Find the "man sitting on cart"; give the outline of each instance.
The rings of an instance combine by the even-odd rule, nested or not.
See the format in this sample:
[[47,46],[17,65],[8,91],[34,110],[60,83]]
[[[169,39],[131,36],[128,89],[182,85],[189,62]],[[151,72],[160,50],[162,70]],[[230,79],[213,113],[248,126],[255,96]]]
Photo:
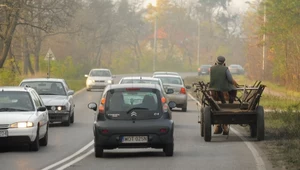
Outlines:
[[[218,56],[215,65],[210,68],[210,77],[209,90],[213,91],[218,94],[217,95],[220,100],[223,104],[226,103],[224,95],[224,92],[227,92],[229,96],[229,103],[233,103],[235,99],[237,92],[236,88],[237,84],[233,78],[228,68],[225,64],[225,57],[222,56]],[[215,125],[214,128],[214,134],[218,134],[222,133],[222,129],[220,125]],[[228,135],[229,131],[228,125],[223,124],[223,133],[224,135]]]

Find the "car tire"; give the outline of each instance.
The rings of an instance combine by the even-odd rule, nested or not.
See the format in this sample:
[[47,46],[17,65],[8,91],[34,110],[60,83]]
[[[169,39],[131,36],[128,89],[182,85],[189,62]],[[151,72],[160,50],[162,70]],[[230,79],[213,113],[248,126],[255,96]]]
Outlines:
[[62,123],[64,126],[70,126],[71,122],[71,117],[69,113],[68,120]]
[[164,148],[163,147],[163,152],[164,152],[166,156],[173,156],[174,150],[174,143],[169,143],[171,144],[166,144]]
[[40,146],[47,146],[48,142],[48,126],[47,124],[47,129],[45,135],[41,140],[40,138],[39,144],[40,142]]
[[104,157],[103,156],[103,147],[98,146],[94,146],[95,157],[100,158]]
[[29,144],[29,150],[32,151],[38,151],[40,147],[39,138],[39,124],[38,126],[36,134],[37,132],[36,137],[36,139],[32,142]]
[[85,90],[90,91],[92,90],[88,88]]
[[70,123],[74,123],[75,112],[74,114],[74,111],[71,117]]
[[265,135],[265,131],[264,116],[264,108],[262,106],[258,106],[256,111],[257,113],[257,127],[256,125],[257,131],[257,136],[256,136],[258,141],[260,141],[264,140]]
[[185,107],[183,108],[182,109],[183,112],[187,112],[187,108]]

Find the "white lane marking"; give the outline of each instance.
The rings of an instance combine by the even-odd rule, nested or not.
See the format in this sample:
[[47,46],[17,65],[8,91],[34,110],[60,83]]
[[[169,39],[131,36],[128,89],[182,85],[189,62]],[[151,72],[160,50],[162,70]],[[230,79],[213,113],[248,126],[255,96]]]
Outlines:
[[94,144],[94,141],[92,141],[86,145],[79,150],[73,154],[57,162],[42,169],[43,170],[48,170],[61,164],[69,160],[85,151],[87,149]]
[[[259,153],[255,148],[252,143],[247,141],[247,139],[242,136],[239,132],[232,127],[230,127],[231,130],[240,138],[241,138],[251,152],[256,162],[256,166],[258,170],[266,170],[266,168],[263,160]],[[188,93],[189,96],[196,102],[200,105],[200,102],[195,99],[192,95]]]
[[238,131],[231,127],[231,130],[241,138],[247,146],[251,152],[254,157],[255,161],[256,161],[256,165],[258,170],[266,170],[264,162],[262,158],[259,153],[251,143],[251,142],[246,141],[247,139],[242,136]]
[[91,149],[91,150],[84,154],[71,161],[56,169],[57,170],[63,170],[68,167],[80,161],[91,154],[92,153],[94,152],[94,149]]

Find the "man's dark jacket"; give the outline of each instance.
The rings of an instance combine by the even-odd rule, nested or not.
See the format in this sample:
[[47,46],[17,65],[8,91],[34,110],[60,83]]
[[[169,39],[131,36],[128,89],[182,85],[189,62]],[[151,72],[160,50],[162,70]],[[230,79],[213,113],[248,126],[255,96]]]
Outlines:
[[[229,71],[228,71],[228,67],[221,65],[215,65],[210,68],[210,81],[209,88],[210,90],[221,91],[228,91],[235,90],[235,88],[233,84],[233,80]],[[229,74],[225,72],[228,72],[229,72],[230,76],[226,76]]]

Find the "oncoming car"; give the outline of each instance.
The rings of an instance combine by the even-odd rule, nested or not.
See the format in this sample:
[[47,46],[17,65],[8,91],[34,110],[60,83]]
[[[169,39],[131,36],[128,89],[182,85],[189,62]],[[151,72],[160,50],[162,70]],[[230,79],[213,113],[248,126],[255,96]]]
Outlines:
[[46,146],[48,143],[48,124],[49,126],[48,112],[42,100],[33,88],[19,87],[0,87],[0,145],[11,145],[28,144],[31,151],[38,151],[40,146]]
[[70,126],[71,123],[74,123],[75,115],[75,103],[74,105],[73,97],[74,91],[70,89],[64,79],[48,78],[32,78],[28,79],[24,79],[20,84],[20,86],[26,87],[30,87],[36,90],[36,91],[40,96],[45,104],[48,110],[49,114],[50,123],[54,123],[58,122],[61,123],[66,126]]
[[84,76],[87,77],[86,82],[86,89],[87,91],[91,91],[93,89],[104,89],[107,85],[114,84],[114,77],[109,69],[105,69],[101,68],[103,69],[94,69],[90,70],[89,74]]
[[167,72],[157,71],[159,72],[155,72],[154,71],[153,76],[158,75],[180,75],[176,72]]
[[174,122],[171,117],[171,112],[169,107],[173,108],[175,105],[173,102],[167,103],[160,90],[160,86],[153,84],[114,84],[106,87],[102,95],[99,106],[96,103],[92,102],[88,104],[88,108],[96,111],[96,119],[94,122],[93,130],[94,134],[94,149],[96,157],[103,157],[103,150],[107,149],[122,148],[162,148],[166,156],[172,156],[174,148]]

